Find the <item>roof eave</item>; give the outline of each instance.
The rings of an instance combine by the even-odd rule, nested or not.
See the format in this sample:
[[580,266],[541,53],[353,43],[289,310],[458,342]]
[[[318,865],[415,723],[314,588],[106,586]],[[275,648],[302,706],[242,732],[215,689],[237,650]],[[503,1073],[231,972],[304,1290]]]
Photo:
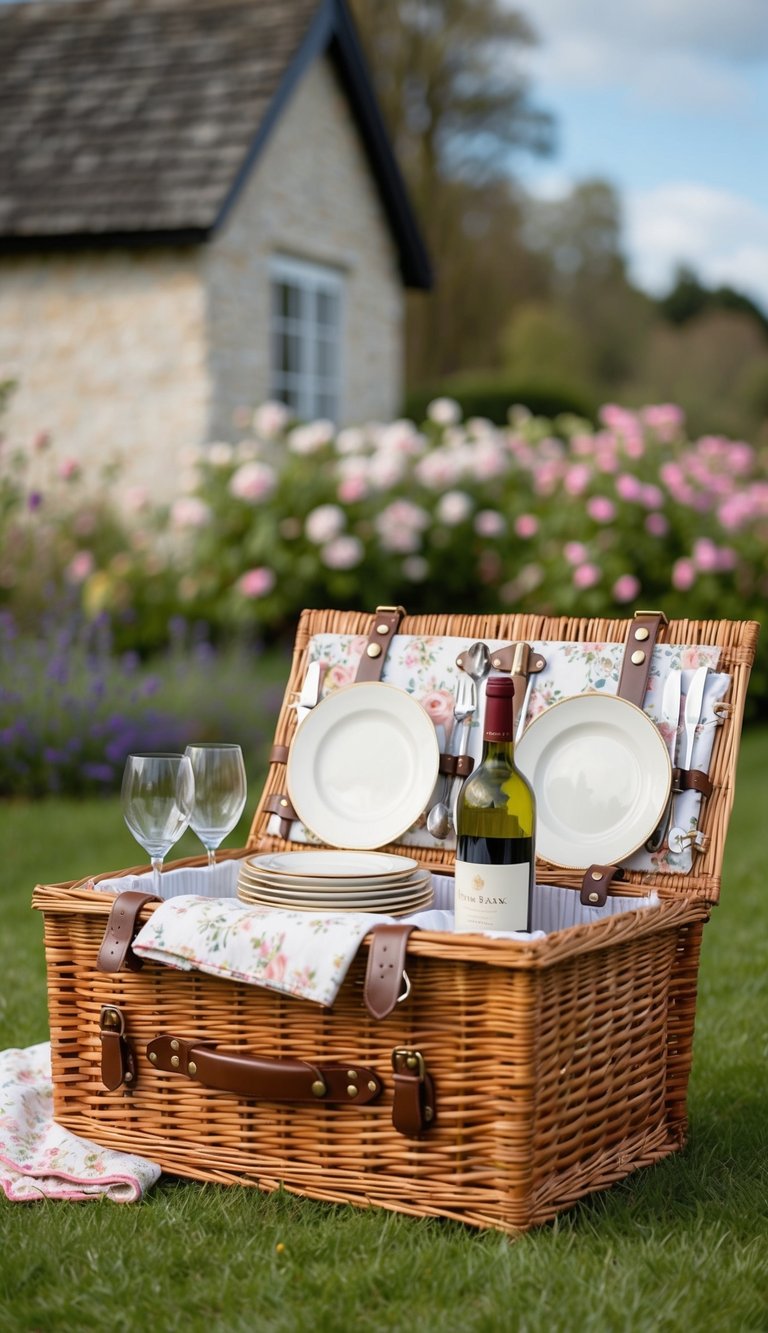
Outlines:
[[211,228],[187,228],[140,230],[107,230],[96,232],[16,234],[11,233],[0,236],[0,254],[40,253],[46,251],[59,251],[107,250],[122,247],[128,249],[155,248],[161,246],[174,248],[200,245],[210,238]]
[[263,120],[213,225],[212,235],[222,227],[296,86],[314,59],[327,52],[333,60],[348,96],[397,249],[403,283],[409,288],[428,289],[432,286],[431,264],[374,95],[361,46],[344,0],[323,0],[296,54],[284,74]]

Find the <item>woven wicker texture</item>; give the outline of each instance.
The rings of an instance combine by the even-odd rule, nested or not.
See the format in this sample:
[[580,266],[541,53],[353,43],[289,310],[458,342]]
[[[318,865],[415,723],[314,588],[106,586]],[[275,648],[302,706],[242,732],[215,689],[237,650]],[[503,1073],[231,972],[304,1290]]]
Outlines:
[[[515,1234],[550,1218],[579,1199],[680,1148],[686,1135],[686,1094],[692,1054],[701,931],[718,891],[748,677],[758,626],[725,622],[676,622],[668,627],[668,642],[720,644],[733,684],[710,766],[716,789],[706,811],[707,848],[689,876],[631,876],[620,892],[659,889],[660,906],[555,933],[532,943],[414,932],[407,948],[411,996],[382,1023],[370,1018],[361,999],[368,944],[362,946],[332,1010],[259,989],[147,963],[140,973],[100,974],[94,965],[112,902],[86,883],[37,886],[33,902],[44,913],[56,1117],[70,1129],[109,1147],[130,1146],[175,1173],[199,1179],[277,1187],[319,1199],[440,1216]],[[207,1041],[243,1053],[320,1062],[354,1061],[372,1067],[385,1083],[383,1096],[367,1106],[291,1106],[238,1099],[150,1066],[145,1045],[161,1033]],[[632,622],[558,620],[532,617],[406,618],[400,632],[468,637],[624,641]],[[392,1126],[392,1050],[400,1045],[421,1050],[436,1087],[437,1119],[423,1139],[406,1140]],[[366,633],[370,615],[305,611],[301,621],[275,741],[289,745],[294,725],[291,703],[304,677],[309,641],[315,632]],[[100,1081],[99,1013],[103,1004],[120,1006],[137,1062],[136,1086],[109,1093]],[[265,833],[268,796],[283,789],[285,765],[273,764],[250,831],[249,850],[288,846]],[[538,881],[578,884],[565,873],[538,866]],[[427,853],[424,859],[439,869],[451,858]]]

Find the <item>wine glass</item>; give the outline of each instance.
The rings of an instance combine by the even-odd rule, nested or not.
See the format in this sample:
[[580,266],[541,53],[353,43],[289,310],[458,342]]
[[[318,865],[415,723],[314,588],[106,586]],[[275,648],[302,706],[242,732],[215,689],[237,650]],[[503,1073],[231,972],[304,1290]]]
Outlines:
[[149,854],[153,872],[152,891],[160,896],[160,874],[165,855],[188,827],[194,803],[194,777],[190,760],[186,755],[166,753],[135,753],[127,757],[122,783],[121,798],[125,821],[132,835]]
[[247,791],[246,774],[241,747],[236,744],[200,743],[188,745],[185,752],[191,762],[195,784],[195,797],[190,825],[206,849],[209,867],[215,866],[216,850],[224,838],[236,825],[244,809]]

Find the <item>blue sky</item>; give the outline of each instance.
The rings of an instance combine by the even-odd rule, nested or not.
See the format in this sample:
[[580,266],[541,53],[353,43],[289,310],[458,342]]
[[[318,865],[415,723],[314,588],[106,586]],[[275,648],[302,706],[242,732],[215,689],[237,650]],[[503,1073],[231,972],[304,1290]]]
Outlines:
[[539,104],[555,113],[558,124],[559,151],[548,160],[518,164],[521,183],[538,195],[555,198],[576,181],[596,174],[613,182],[621,193],[625,225],[625,248],[633,278],[650,291],[664,291],[677,262],[689,262],[706,282],[728,282],[746,291],[768,309],[768,0],[532,0],[516,4],[536,29],[540,44],[521,58]]

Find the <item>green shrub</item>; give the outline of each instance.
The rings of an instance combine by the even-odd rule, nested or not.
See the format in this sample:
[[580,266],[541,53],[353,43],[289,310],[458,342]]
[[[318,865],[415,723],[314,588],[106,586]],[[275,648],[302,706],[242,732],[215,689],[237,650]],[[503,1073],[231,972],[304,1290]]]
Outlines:
[[458,403],[465,418],[484,418],[499,426],[507,425],[511,405],[520,405],[536,416],[555,418],[566,412],[592,422],[596,421],[597,405],[583,388],[554,383],[517,381],[501,376],[478,375],[452,378],[439,386],[415,388],[406,395],[404,412],[406,416],[416,421],[424,421],[430,401],[446,395]]

